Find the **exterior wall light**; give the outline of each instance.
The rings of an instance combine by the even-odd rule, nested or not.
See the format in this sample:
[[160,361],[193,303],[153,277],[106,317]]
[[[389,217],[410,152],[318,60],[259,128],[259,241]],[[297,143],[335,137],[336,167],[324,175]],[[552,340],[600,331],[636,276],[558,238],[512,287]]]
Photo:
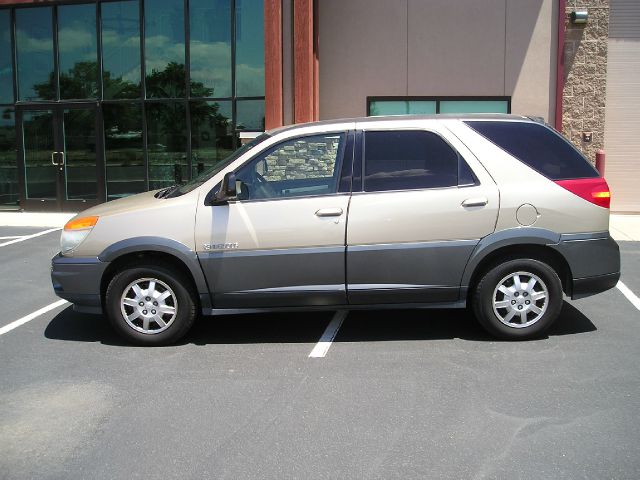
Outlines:
[[571,21],[574,24],[586,24],[588,20],[588,11],[586,10],[581,10],[579,11],[573,10],[570,15]]

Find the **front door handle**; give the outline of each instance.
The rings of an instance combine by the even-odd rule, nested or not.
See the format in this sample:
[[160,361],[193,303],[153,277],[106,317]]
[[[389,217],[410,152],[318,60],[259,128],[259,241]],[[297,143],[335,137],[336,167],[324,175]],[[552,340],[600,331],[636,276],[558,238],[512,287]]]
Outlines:
[[341,216],[343,212],[342,208],[327,208],[325,209],[320,209],[315,212],[315,215],[319,217],[326,217]]
[[481,207],[487,205],[489,199],[481,197],[477,197],[479,198],[470,198],[463,201],[461,205],[464,207]]
[[55,155],[59,152],[52,152],[51,155],[51,161],[52,165],[56,166],[60,165],[59,164],[55,162],[54,157],[55,159]]

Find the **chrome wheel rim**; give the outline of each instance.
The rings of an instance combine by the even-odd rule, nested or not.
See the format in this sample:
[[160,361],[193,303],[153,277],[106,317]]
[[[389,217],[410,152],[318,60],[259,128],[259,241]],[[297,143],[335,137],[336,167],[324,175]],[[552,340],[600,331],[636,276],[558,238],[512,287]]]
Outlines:
[[157,334],[169,328],[176,318],[178,307],[176,296],[172,289],[163,281],[153,278],[141,278],[130,283],[124,290],[120,301],[123,318],[132,329],[144,334]]
[[549,301],[549,294],[546,284],[536,275],[530,272],[518,271],[505,276],[498,284],[493,293],[493,310],[498,319],[504,324],[513,328],[524,328],[535,324],[546,312]]

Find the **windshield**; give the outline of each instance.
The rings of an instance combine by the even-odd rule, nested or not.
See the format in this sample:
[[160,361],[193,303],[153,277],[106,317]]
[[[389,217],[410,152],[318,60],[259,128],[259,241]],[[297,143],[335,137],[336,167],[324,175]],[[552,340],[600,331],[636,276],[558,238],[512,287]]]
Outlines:
[[176,197],[190,192],[203,184],[222,170],[245,153],[264,141],[271,137],[267,133],[263,133],[248,143],[242,146],[227,157],[219,162],[197,177],[178,187],[168,195],[165,197]]

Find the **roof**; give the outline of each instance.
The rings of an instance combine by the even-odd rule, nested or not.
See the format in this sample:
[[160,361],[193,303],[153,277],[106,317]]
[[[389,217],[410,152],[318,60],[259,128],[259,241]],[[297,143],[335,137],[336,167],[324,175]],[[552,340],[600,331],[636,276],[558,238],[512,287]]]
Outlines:
[[272,135],[286,131],[302,127],[321,126],[328,126],[346,123],[371,123],[384,121],[403,120],[428,120],[441,119],[464,120],[499,120],[536,121],[536,119],[526,116],[511,114],[487,113],[477,113],[473,114],[441,114],[419,115],[397,115],[375,116],[348,118],[335,119],[289,125],[269,130],[268,133]]

